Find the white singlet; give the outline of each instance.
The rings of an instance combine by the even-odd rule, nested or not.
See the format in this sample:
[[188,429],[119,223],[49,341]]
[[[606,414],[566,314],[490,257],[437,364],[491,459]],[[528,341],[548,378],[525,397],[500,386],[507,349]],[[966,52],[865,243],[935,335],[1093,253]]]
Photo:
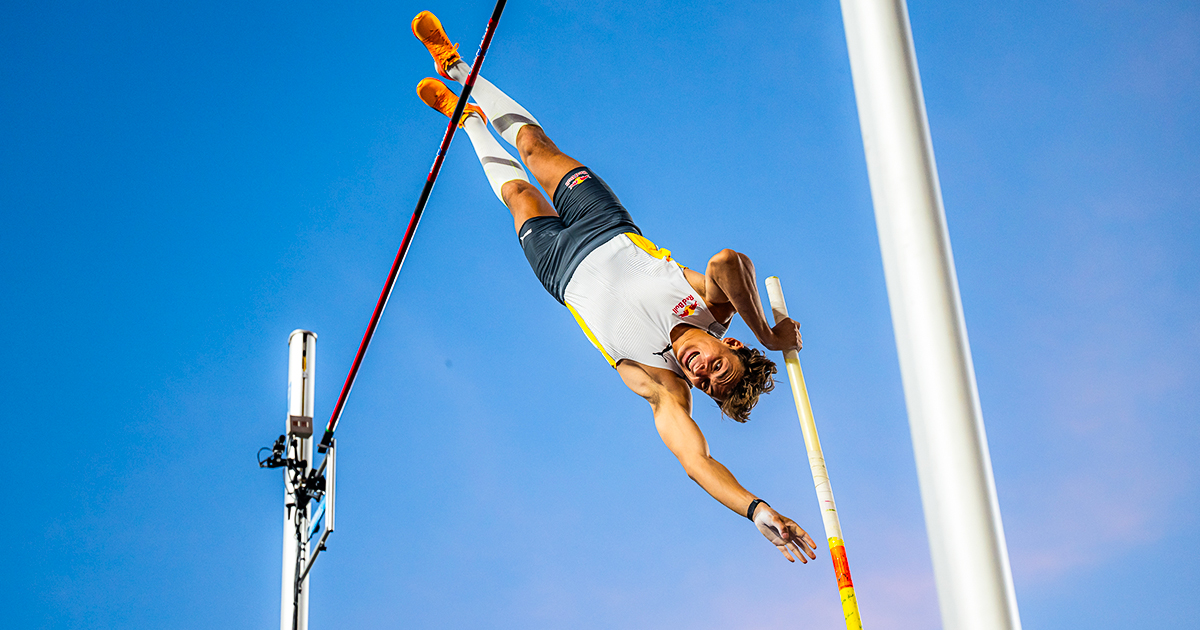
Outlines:
[[624,358],[648,366],[669,369],[680,375],[685,376],[671,348],[671,331],[680,324],[687,324],[705,331],[719,339],[725,335],[726,326],[715,320],[705,303],[688,282],[680,266],[670,258],[670,251],[658,248],[639,234],[627,233],[616,236],[590,253],[577,267],[564,292],[566,304],[587,336],[613,367]]

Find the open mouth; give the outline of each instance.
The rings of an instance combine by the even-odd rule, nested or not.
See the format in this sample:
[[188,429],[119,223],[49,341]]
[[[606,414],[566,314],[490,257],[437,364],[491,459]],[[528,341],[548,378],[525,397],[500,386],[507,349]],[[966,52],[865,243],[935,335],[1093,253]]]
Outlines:
[[693,351],[685,360],[685,365],[689,371],[694,372],[693,364],[699,355],[699,351]]

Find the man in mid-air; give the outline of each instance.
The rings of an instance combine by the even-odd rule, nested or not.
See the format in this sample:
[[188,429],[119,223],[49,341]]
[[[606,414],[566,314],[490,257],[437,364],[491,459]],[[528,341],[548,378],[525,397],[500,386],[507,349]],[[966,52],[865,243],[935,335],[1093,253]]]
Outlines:
[[[467,104],[460,125],[468,134],[494,192],[511,212],[519,241],[538,279],[552,295],[569,309],[588,338],[630,388],[650,404],[658,433],[692,479],[724,506],[750,519],[789,561],[815,559],[815,543],[803,529],[741,486],[732,474],[709,454],[706,440],[691,415],[693,386],[714,400],[725,415],[744,423],[760,394],[773,389],[776,366],[759,351],[723,335],[736,312],[767,349],[783,351],[802,347],[798,323],[786,318],[773,327],[768,324],[756,288],[754,268],[747,256],[726,248],[711,258],[703,275],[676,263],[669,254],[646,239],[610,188],[593,171],[560,151],[529,112],[479,75],[471,92],[477,104]],[[413,18],[413,32],[429,51],[441,76],[464,84],[470,72],[434,15],[426,10]],[[426,78],[416,88],[421,101],[449,117],[457,105],[457,96],[438,79]],[[542,189],[551,194],[552,204],[531,184],[521,164],[512,158],[486,128],[489,121],[504,140],[514,146]]]

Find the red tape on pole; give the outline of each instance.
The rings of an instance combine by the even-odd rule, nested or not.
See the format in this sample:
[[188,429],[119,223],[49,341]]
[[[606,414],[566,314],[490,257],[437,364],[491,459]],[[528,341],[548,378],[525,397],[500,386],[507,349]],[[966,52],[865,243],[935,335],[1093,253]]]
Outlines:
[[361,364],[389,299],[428,200],[478,74],[507,0],[498,0],[488,24],[477,54],[428,176],[388,276],[347,377],[318,448],[322,453],[327,450],[357,376]]

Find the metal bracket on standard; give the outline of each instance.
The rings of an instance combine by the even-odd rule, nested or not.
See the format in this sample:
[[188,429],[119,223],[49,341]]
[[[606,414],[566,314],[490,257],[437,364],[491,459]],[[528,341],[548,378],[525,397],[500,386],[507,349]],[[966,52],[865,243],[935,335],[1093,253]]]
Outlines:
[[[296,505],[302,510],[306,509],[309,502],[313,500],[319,501],[325,496],[327,484],[326,471],[327,466],[330,462],[331,456],[327,454],[318,469],[308,469],[308,463],[305,459],[289,458],[285,457],[288,447],[288,436],[281,434],[270,448],[272,454],[264,459],[260,458],[258,462],[260,468],[266,468],[270,469],[286,467],[291,474],[291,483],[294,489],[296,500]],[[264,447],[259,453],[268,448]]]
[[311,437],[313,433],[313,419],[311,416],[295,415],[290,415],[288,425],[288,433],[295,436],[305,438]]

